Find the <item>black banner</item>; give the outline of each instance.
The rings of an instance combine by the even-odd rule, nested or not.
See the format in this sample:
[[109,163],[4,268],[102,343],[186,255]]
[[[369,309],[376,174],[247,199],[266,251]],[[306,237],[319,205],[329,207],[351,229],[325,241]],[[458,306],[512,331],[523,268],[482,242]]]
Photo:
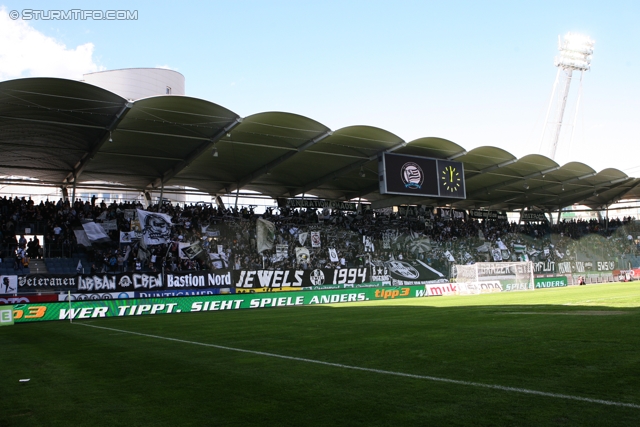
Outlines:
[[544,212],[537,212],[525,211],[520,213],[520,221],[529,222],[548,222],[548,218],[546,216]]
[[165,289],[207,288],[216,287],[233,287],[234,285],[230,270],[215,270],[211,271],[203,271],[175,272],[167,273],[166,277],[167,279]]
[[504,220],[507,220],[507,214],[503,212],[496,211],[490,210],[482,210],[471,209],[469,212],[469,218],[480,219]]
[[357,211],[357,203],[337,201],[330,201],[322,199],[285,199],[281,198],[277,200],[279,207],[300,208],[314,208],[319,209],[328,208],[346,211]]
[[340,284],[351,285],[364,283],[368,281],[368,273],[366,268],[346,268],[342,269],[326,269],[304,270],[233,270],[233,280],[235,288],[262,288],[311,287],[319,285],[334,284]]
[[392,286],[427,284],[432,283],[444,282],[448,281],[443,274],[421,261],[417,260],[404,261],[400,260],[392,260],[385,262],[379,262],[374,267],[374,273],[373,280],[385,282],[389,281]]
[[74,275],[52,274],[32,274],[34,275],[18,276],[18,294],[26,294],[44,291],[44,290],[55,291],[75,291],[77,288],[77,277]]
[[163,289],[162,274],[130,273],[120,273],[116,274],[81,275],[77,276],[77,291],[82,293],[103,292],[125,292],[130,291]]

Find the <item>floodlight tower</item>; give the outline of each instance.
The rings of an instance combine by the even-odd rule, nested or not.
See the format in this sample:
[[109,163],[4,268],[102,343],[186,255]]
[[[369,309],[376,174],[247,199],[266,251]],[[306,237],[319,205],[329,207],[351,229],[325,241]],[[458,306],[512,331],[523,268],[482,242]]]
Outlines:
[[568,32],[563,39],[558,38],[558,47],[559,53],[556,57],[554,63],[558,70],[552,92],[551,98],[546,115],[544,127],[541,140],[541,149],[544,138],[550,112],[554,102],[554,98],[559,80],[563,77],[564,86],[557,105],[557,111],[556,120],[552,123],[555,127],[552,134],[550,159],[555,159],[556,152],[562,125],[564,113],[571,83],[572,77],[574,71],[580,71],[580,83],[573,124],[571,139],[573,138],[573,130],[578,110],[582,88],[582,83],[583,73],[590,69],[591,61],[595,42],[587,36]]

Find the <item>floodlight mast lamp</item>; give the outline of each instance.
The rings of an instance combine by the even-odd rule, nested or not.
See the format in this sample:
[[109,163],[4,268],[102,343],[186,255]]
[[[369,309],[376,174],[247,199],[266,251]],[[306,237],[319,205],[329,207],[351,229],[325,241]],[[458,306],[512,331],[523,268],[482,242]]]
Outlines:
[[[580,71],[580,93],[582,80],[583,72],[590,69],[591,61],[595,42],[587,36],[573,33],[567,33],[562,40],[559,36],[559,54],[556,56],[554,64],[558,69],[558,73],[555,81],[542,135],[541,146],[543,142],[549,115],[554,99],[555,92],[561,73],[565,73],[564,86],[562,89],[562,95],[558,105],[554,131],[552,135],[551,153],[550,155],[551,159],[555,159],[556,152],[563,121],[563,118],[571,83],[572,77],[574,71]],[[574,128],[580,99],[580,94],[579,92],[574,119]]]

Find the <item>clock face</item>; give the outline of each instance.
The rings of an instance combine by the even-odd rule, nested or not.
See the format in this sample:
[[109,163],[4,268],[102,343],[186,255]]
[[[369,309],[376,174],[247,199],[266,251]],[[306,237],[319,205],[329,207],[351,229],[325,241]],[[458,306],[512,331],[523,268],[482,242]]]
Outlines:
[[441,176],[441,182],[444,188],[448,192],[453,193],[457,192],[460,188],[462,183],[462,177],[460,173],[456,167],[450,165],[445,167],[442,171]]

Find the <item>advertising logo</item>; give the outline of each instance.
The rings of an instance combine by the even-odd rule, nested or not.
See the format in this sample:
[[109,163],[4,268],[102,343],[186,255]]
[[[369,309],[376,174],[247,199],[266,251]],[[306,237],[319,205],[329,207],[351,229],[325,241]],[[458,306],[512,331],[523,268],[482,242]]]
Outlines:
[[413,162],[406,162],[401,168],[401,178],[406,188],[415,189],[421,189],[424,179],[424,174],[421,167],[417,164]]

